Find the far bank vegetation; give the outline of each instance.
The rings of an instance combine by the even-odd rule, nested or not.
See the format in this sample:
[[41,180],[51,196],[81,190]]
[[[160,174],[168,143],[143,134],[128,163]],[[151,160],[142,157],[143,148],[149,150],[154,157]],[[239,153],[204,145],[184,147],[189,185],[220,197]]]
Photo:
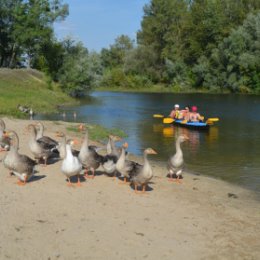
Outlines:
[[23,0],[16,0],[10,1],[0,0],[0,68],[20,68],[24,67],[36,69],[43,72],[53,81],[59,84],[63,92],[74,97],[82,96],[89,89],[95,89],[136,90],[182,92],[202,91],[213,92],[260,93],[260,0],[246,0],[242,1],[234,0],[152,0],[143,7],[143,15],[140,27],[135,40],[126,35],[119,35],[108,48],[104,48],[99,52],[91,52],[80,42],[68,37],[60,41],[56,40],[53,30],[53,23],[66,19],[69,13],[69,6],[58,0],[27,1]]

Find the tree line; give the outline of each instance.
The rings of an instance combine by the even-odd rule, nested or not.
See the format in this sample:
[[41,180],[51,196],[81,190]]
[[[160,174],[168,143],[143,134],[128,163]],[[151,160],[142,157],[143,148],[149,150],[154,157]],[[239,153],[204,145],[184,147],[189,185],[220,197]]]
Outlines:
[[116,87],[123,89],[150,88],[155,85],[161,85],[173,91],[185,91],[203,89],[216,92],[225,91],[251,93],[260,93],[260,1],[254,0],[152,0],[144,6],[141,27],[135,40],[125,35],[119,35],[108,48],[104,48],[99,52],[91,52],[81,43],[69,38],[59,41],[55,38],[53,30],[53,23],[65,19],[69,12],[69,8],[59,0],[16,0],[10,1],[0,0],[0,66],[12,68],[26,66],[38,69],[49,75],[52,80],[59,82],[64,91],[73,96],[81,96],[87,89],[101,86],[105,88]]

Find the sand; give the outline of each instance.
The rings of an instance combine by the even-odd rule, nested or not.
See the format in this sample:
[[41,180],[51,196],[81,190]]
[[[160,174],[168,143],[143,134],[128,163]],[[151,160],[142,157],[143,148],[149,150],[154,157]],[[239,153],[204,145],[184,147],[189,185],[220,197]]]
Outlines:
[[[172,183],[167,181],[165,168],[153,163],[154,175],[146,195],[136,195],[130,185],[119,185],[119,179],[114,180],[102,174],[101,169],[93,180],[87,179],[81,187],[67,187],[65,177],[60,171],[61,165],[60,161],[45,167],[37,166],[38,173],[34,179],[25,186],[17,186],[15,177],[9,177],[8,172],[1,162],[0,169],[1,194],[0,199],[0,259],[157,259],[260,259],[260,211],[259,202],[253,192],[221,181],[203,176],[184,174],[183,184]],[[20,138],[20,152],[32,156],[28,148],[28,134],[25,128],[31,121],[3,118],[8,129],[16,130]],[[43,121],[46,128],[45,135],[59,139],[55,135],[56,131],[65,130],[65,123],[56,124],[52,122]],[[0,152],[1,160],[6,152]],[[142,158],[133,157],[141,162]]]

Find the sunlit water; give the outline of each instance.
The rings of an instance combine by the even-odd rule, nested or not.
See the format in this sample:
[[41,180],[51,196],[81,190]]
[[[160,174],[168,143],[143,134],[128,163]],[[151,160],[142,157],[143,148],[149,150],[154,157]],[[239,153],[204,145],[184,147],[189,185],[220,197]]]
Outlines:
[[[128,136],[125,140],[129,143],[129,151],[137,155],[141,155],[145,147],[152,147],[159,153],[152,158],[162,164],[165,164],[169,156],[175,152],[175,140],[177,135],[184,133],[189,136],[190,140],[182,145],[186,167],[186,171],[196,173],[212,176],[236,183],[259,192],[260,192],[260,96],[227,95],[183,94],[131,93],[99,92],[94,92],[89,97],[84,100],[80,106],[74,107],[64,108],[56,114],[46,115],[38,115],[35,119],[60,120],[82,122],[98,124],[111,128],[119,128],[125,131]],[[153,118],[153,114],[161,114],[168,115],[176,102],[182,107],[189,105],[197,105],[200,113],[206,117],[219,117],[221,120],[205,132],[190,130],[170,125],[163,125],[161,119]],[[74,110],[77,115],[76,120],[73,115]],[[62,116],[64,111],[66,116]]]

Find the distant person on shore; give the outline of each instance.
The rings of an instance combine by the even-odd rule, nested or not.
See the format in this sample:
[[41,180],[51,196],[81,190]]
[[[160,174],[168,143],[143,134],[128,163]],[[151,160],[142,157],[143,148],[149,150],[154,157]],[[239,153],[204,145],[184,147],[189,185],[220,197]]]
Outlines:
[[189,121],[193,122],[197,122],[201,121],[202,117],[201,116],[197,111],[197,107],[196,106],[192,106],[191,108],[191,112],[189,114]]
[[62,114],[63,119],[64,121],[66,117],[66,113],[64,111]]
[[77,114],[75,110],[73,114],[74,120],[74,122],[77,118]]
[[179,105],[177,104],[175,104],[174,108],[171,112],[169,116],[170,117],[174,119],[178,119],[180,113],[179,109]]
[[31,107],[29,111],[30,119],[31,121],[32,119],[33,121],[34,113]]

